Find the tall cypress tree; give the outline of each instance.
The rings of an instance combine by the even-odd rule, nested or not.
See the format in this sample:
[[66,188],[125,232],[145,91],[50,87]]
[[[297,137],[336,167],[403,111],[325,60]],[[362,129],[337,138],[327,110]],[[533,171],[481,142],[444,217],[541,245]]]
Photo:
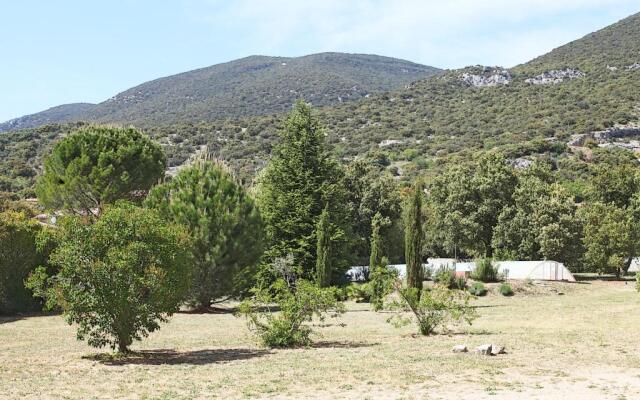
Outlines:
[[[332,222],[333,236],[346,238],[350,236],[341,233],[348,228],[344,222],[346,218],[346,192],[344,188],[342,171],[338,163],[331,158],[325,148],[324,141],[325,131],[313,115],[310,106],[299,100],[285,122],[284,127],[280,132],[280,141],[274,150],[270,162],[258,179],[258,188],[257,201],[266,227],[267,245],[265,258],[268,262],[292,254],[296,266],[300,266],[301,278],[312,279],[316,276],[317,248],[317,229],[319,220],[325,206],[329,203],[329,216]],[[342,242],[334,241],[332,245],[334,268],[347,266],[348,256],[340,246]],[[261,279],[270,279],[268,269],[261,271]],[[341,262],[346,265],[337,265],[336,262]]]
[[383,216],[378,212],[373,216],[371,227],[372,232],[371,236],[370,245],[371,251],[370,255],[369,268],[372,290],[373,292],[371,302],[375,311],[379,311],[383,308],[384,302],[384,297],[386,297],[389,285],[389,281],[383,269],[386,269],[388,261],[382,254],[382,240],[380,230],[383,223]]
[[331,283],[331,238],[329,214],[328,207],[325,207],[320,217],[317,228],[317,255],[316,266],[317,282],[320,287],[329,287]]
[[422,229],[422,214],[421,214],[423,190],[421,183],[415,183],[413,192],[410,197],[405,212],[405,258],[406,264],[407,286],[419,289],[422,289],[422,261],[421,252],[423,236]]
[[380,232],[381,227],[383,220],[381,215],[378,211],[374,216],[372,220],[371,227],[372,231],[370,243],[370,250],[371,248],[369,264],[370,274],[376,268],[380,265],[382,257],[382,242]]

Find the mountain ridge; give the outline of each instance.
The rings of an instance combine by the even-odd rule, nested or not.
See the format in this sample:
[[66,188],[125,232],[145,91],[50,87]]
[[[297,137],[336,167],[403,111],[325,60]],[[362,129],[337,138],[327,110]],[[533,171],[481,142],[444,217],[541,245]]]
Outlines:
[[[587,170],[585,164],[592,149],[574,145],[576,134],[591,140],[591,146],[633,147],[633,143],[593,142],[598,132],[640,125],[640,13],[511,69],[477,66],[444,71],[432,77],[415,81],[400,88],[371,95],[358,101],[316,108],[315,113],[326,128],[328,145],[336,158],[346,163],[358,158],[372,158],[399,179],[407,182],[418,176],[428,179],[448,164],[466,162],[480,152],[499,151],[523,166],[538,156],[549,159],[557,170],[569,179],[579,179]],[[172,167],[180,165],[203,146],[227,163],[247,183],[263,168],[278,137],[277,130],[283,124],[284,112],[235,118],[221,118],[194,122],[189,121],[139,126],[164,146]],[[76,127],[68,124],[48,126],[0,135],[0,158],[7,157],[8,161],[0,164],[0,191],[4,190],[1,180],[3,174],[9,178],[4,187],[10,191],[27,193],[39,169],[39,160],[55,141]]]
[[[92,105],[88,103],[73,103],[86,105],[81,109],[63,105],[51,108],[42,112],[16,118],[0,124],[0,132],[4,131],[34,127],[48,123],[58,123],[82,120],[90,121],[142,125],[162,124],[188,121],[196,122],[221,118],[234,118],[283,112],[287,110],[296,99],[302,98],[319,106],[332,105],[361,98],[371,94],[395,89],[416,80],[440,73],[440,69],[394,58],[374,55],[329,52],[296,57],[276,57],[255,55],[151,80],[121,92],[103,102]],[[65,113],[51,112],[56,109],[69,111]]]

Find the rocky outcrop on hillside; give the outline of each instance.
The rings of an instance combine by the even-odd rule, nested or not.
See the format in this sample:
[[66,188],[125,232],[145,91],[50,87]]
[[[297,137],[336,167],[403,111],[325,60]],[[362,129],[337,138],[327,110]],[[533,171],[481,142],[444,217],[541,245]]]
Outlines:
[[514,159],[512,159],[508,160],[509,164],[513,166],[514,168],[519,169],[526,169],[533,165],[533,161],[529,159],[522,157]]
[[570,141],[566,144],[571,147],[580,147],[584,146],[588,139],[592,139],[597,143],[599,147],[621,147],[640,152],[640,144],[637,140],[621,141],[633,137],[640,137],[640,125],[636,124],[628,124],[626,125],[619,125],[600,131],[595,131],[589,133],[572,135]]
[[543,73],[532,78],[525,79],[525,82],[536,85],[557,84],[562,83],[566,79],[573,79],[583,77],[586,75],[577,69],[568,68],[561,70],[555,70],[547,71]]
[[623,138],[636,136],[640,136],[640,125],[630,124],[628,125],[624,125],[618,126],[601,131],[593,132],[592,137],[596,140],[600,141],[604,141]]
[[460,81],[464,82],[469,85],[476,87],[489,87],[509,84],[512,80],[512,76],[509,70],[498,67],[483,67],[480,73],[472,73],[466,72],[458,76]]
[[405,142],[404,140],[390,139],[385,139],[378,143],[378,147],[382,148],[383,147],[387,147],[391,146],[404,144]]

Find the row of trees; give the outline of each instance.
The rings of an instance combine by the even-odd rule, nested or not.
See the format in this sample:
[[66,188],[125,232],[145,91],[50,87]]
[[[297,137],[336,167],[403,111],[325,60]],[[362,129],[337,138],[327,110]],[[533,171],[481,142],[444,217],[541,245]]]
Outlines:
[[[44,171],[36,186],[40,202],[50,210],[64,213],[56,226],[45,228],[35,222],[38,232],[29,235],[28,244],[40,258],[26,261],[32,271],[27,286],[50,307],[62,308],[69,322],[79,324],[78,336],[97,346],[108,345],[126,352],[131,342],[158,328],[158,324],[185,302],[199,309],[205,309],[224,299],[245,297],[254,286],[273,295],[285,276],[288,290],[292,293],[312,282],[323,288],[342,282],[345,268],[357,261],[368,258],[372,221],[377,215],[379,231],[392,232],[401,241],[397,219],[401,207],[398,189],[391,178],[375,179],[379,170],[375,164],[359,162],[346,169],[329,157],[324,146],[324,132],[306,104],[298,103],[287,121],[271,161],[250,191],[243,187],[223,165],[204,155],[170,179],[164,180],[165,157],[159,146],[135,129],[92,126],[85,127],[59,142],[45,162]],[[277,266],[282,259],[290,260],[287,273],[283,274]],[[10,251],[24,250],[25,246],[11,246]],[[22,282],[24,274],[13,281]]]
[[528,168],[519,170],[510,165],[504,157],[498,154],[484,154],[476,161],[463,165],[453,166],[431,183],[425,211],[427,238],[423,254],[527,260],[548,259],[562,262],[573,271],[624,274],[637,253],[640,224],[640,176],[635,158],[611,157],[593,165],[581,199],[577,200],[565,183],[557,179],[550,164],[539,161]]

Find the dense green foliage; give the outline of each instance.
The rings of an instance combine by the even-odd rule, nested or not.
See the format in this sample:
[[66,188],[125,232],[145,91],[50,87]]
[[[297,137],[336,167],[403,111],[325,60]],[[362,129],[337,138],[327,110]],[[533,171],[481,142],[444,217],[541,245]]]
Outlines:
[[640,239],[640,225],[630,209],[616,207],[613,203],[606,203],[596,202],[581,210],[584,218],[584,241],[586,249],[585,261],[589,270],[600,273],[612,273],[619,275],[626,272],[632,258],[637,255],[638,243]]
[[582,222],[577,214],[577,206],[569,193],[555,182],[551,171],[546,164],[535,164],[518,175],[518,182],[513,195],[513,203],[505,207],[500,214],[492,241],[494,252],[498,258],[528,260],[550,259],[562,262],[568,267],[575,270],[581,265],[583,252],[581,240]]
[[446,252],[451,254],[461,249],[470,255],[481,256],[489,256],[493,253],[491,246],[494,228],[504,207],[512,203],[512,196],[516,181],[514,170],[502,156],[492,153],[481,156],[476,163],[459,164],[447,169],[445,173],[435,179],[430,188],[430,200],[434,215],[433,227],[431,231]]
[[[285,279],[278,279],[269,290],[259,290],[253,300],[242,302],[239,313],[247,318],[250,329],[254,330],[260,338],[264,345],[277,348],[306,346],[311,344],[311,336],[313,330],[310,324],[315,316],[322,321],[329,313],[335,316],[345,311],[343,304],[337,301],[335,291],[330,288],[321,288],[311,282],[304,280],[297,280],[294,286],[290,286]],[[280,310],[276,314],[275,310]]]
[[191,263],[188,237],[181,229],[166,225],[156,211],[138,208],[124,203],[107,207],[95,224],[86,224],[80,219],[71,217],[64,219],[57,233],[58,245],[51,255],[50,262],[60,270],[56,275],[47,280],[40,268],[33,277],[40,280],[40,287],[48,288],[47,295],[63,310],[68,323],[78,323],[77,337],[81,340],[86,339],[91,346],[100,347],[107,345],[126,353],[134,340],[139,340],[160,327],[159,323],[166,321],[167,317],[177,310],[187,293]]
[[383,217],[379,212],[374,215],[371,224],[370,254],[369,261],[369,272],[371,272],[382,264],[382,259],[384,256],[382,239],[380,231],[383,223]]
[[253,199],[247,194],[245,190],[224,167],[206,159],[199,159],[191,166],[183,168],[172,180],[154,187],[145,201],[146,206],[157,210],[167,220],[185,227],[190,234],[193,244],[194,273],[190,293],[190,301],[198,307],[206,308],[214,301],[230,297],[238,297],[247,291],[252,284],[257,265],[262,254],[263,226],[259,213]]
[[371,302],[374,295],[372,282],[366,283],[352,283],[346,287],[346,295],[347,299],[354,301],[357,303],[367,303]]
[[394,283],[398,278],[398,273],[396,269],[388,267],[388,261],[386,257],[383,257],[377,267],[372,270],[370,277],[371,297],[371,301],[374,311],[380,311],[384,308],[385,300],[394,290]]
[[0,213],[0,314],[10,314],[35,310],[38,308],[38,304],[34,299],[30,291],[25,288],[24,282],[32,271],[37,267],[45,263],[47,257],[37,248],[36,239],[43,227],[23,212],[6,211]]
[[381,228],[384,220],[379,212],[375,214],[371,224],[372,228],[371,239],[370,243],[371,251],[369,265],[371,292],[371,301],[375,311],[381,311],[384,305],[384,299],[393,291],[393,283],[396,278],[397,271],[388,267],[389,262],[387,257],[383,255],[383,246],[381,234]]
[[375,216],[379,214],[379,218],[377,222],[379,239],[378,243],[377,257],[382,257],[383,254],[393,261],[403,260],[403,237],[401,217],[402,210],[400,189],[395,179],[388,173],[384,172],[381,161],[373,157],[365,159],[359,159],[349,164],[346,169],[345,182],[348,199],[349,218],[354,239],[353,244],[353,252],[356,259],[355,264],[365,264],[369,259],[369,265],[373,265],[371,258],[373,252],[372,243],[374,222]]
[[422,208],[423,188],[422,184],[417,183],[413,188],[406,207],[404,219],[405,231],[405,251],[406,273],[407,286],[411,288],[422,289],[423,283],[423,265],[422,261],[423,223]]
[[84,215],[97,215],[104,205],[122,199],[135,199],[141,191],[146,191],[165,174],[166,159],[161,147],[133,128],[119,128],[95,126],[89,126],[80,129],[56,144],[52,152],[45,161],[43,175],[39,178],[36,189],[39,201],[48,208],[54,210],[63,209]]
[[343,217],[346,212],[345,206],[346,194],[342,184],[343,172],[339,165],[331,159],[324,147],[324,131],[312,113],[311,107],[302,102],[298,102],[281,133],[282,141],[275,150],[272,158],[259,178],[257,200],[265,223],[267,244],[266,259],[270,260],[292,254],[296,264],[302,268],[302,277],[311,280],[315,275],[317,251],[317,229],[320,216],[326,208],[330,220],[333,242],[330,263],[337,272],[343,271],[349,259],[347,254],[341,249],[340,241],[345,241],[344,232],[348,228]]
[[601,273],[614,273],[618,275],[627,271],[633,257],[638,255],[640,236],[640,172],[636,161],[631,161],[620,157],[606,159],[592,168],[594,176],[590,180],[586,191],[589,206],[580,209],[584,227],[585,264],[588,270]]
[[329,287],[331,283],[332,270],[331,265],[331,231],[328,208],[326,206],[319,218],[317,229],[316,269],[316,281],[320,287]]
[[34,187],[37,174],[41,168],[44,154],[50,151],[52,144],[85,124],[72,124],[63,126],[55,125],[48,125],[38,128],[3,134],[0,134],[0,192],[9,193],[16,197],[28,198],[35,196]]

